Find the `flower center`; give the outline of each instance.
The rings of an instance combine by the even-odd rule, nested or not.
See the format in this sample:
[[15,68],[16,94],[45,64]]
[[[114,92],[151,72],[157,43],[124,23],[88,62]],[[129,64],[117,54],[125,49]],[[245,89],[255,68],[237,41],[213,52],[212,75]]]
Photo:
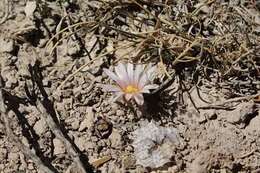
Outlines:
[[128,85],[125,89],[124,92],[128,93],[132,94],[130,93],[135,93],[139,91],[139,89],[132,85]]

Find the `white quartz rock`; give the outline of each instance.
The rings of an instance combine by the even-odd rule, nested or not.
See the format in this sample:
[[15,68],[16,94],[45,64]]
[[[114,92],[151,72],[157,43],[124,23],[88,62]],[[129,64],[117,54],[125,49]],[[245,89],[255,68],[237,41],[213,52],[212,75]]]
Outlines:
[[156,168],[161,167],[167,163],[171,161],[171,159],[173,156],[173,152],[174,146],[179,145],[180,142],[178,133],[176,128],[170,127],[162,127],[157,125],[153,122],[149,122],[151,123],[145,124],[140,128],[135,131],[134,132],[134,136],[135,136],[133,144],[135,151],[135,153],[137,164],[141,165],[145,167]]

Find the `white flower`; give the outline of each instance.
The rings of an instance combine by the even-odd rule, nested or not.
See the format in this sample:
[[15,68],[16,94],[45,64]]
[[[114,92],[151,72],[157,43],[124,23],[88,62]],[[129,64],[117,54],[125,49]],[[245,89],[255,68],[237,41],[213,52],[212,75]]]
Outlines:
[[134,65],[129,63],[125,64],[119,63],[115,68],[115,73],[107,69],[104,69],[104,71],[110,78],[116,82],[116,85],[102,85],[102,86],[104,90],[114,92],[116,96],[115,95],[114,101],[122,97],[123,97],[128,101],[132,99],[134,99],[138,105],[142,105],[144,102],[143,93],[150,93],[149,89],[154,89],[158,87],[158,85],[154,84],[152,84],[152,80],[153,80],[156,68],[155,66],[152,67],[150,63],[146,68],[144,65],[136,65],[134,68]]

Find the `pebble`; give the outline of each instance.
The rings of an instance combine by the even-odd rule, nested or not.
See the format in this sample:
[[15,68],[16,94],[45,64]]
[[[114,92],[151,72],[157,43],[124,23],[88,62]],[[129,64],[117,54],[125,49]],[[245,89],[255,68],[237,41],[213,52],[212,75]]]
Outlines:
[[122,137],[118,130],[114,129],[113,129],[111,134],[109,138],[111,142],[111,147],[116,148],[120,147],[121,145],[122,147]]
[[122,161],[123,168],[127,170],[127,169],[131,169],[135,168],[136,164],[136,160],[135,159],[132,155],[128,154],[127,154],[123,156]]
[[25,8],[24,6],[24,11],[27,17],[29,17],[33,16],[34,11],[35,11],[37,6],[36,1],[27,1]]
[[44,134],[47,130],[47,128],[48,128],[46,123],[44,119],[41,118],[41,119],[36,122],[33,128],[34,128],[35,131],[39,136]]
[[122,110],[117,110],[116,112],[116,116],[124,116],[125,114],[126,113]]
[[18,163],[19,161],[20,156],[19,155],[18,153],[14,153],[12,152],[8,154],[8,160],[14,163]]
[[76,137],[76,135],[74,141],[77,146],[80,150],[80,151],[84,151],[85,149],[85,142],[88,140],[84,137],[83,136],[79,137]]
[[0,39],[0,52],[6,53],[10,53],[13,52],[13,51],[15,47],[15,45],[14,40],[10,39]]
[[86,117],[84,119],[81,123],[79,127],[79,131],[81,132],[85,130],[91,128],[89,127],[93,126],[94,120],[94,113],[92,108],[91,107],[87,107],[86,113]]
[[74,118],[72,123],[71,124],[71,129],[75,130],[79,129],[80,123],[79,119],[78,118]]
[[66,151],[64,144],[59,139],[55,138],[53,140],[54,152],[53,150],[54,155],[64,154]]
[[79,53],[80,51],[80,46],[78,42],[77,41],[73,41],[71,38],[68,43],[67,52],[68,55],[73,56]]
[[0,151],[0,160],[2,160],[6,159],[7,155],[7,149],[5,148],[1,148]]

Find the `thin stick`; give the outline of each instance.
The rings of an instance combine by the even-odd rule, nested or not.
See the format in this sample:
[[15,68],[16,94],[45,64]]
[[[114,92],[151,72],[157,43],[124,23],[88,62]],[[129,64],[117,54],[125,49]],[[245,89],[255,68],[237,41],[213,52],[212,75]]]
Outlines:
[[73,145],[66,139],[64,135],[60,129],[54,121],[52,117],[48,114],[48,112],[44,106],[40,101],[37,101],[37,105],[36,107],[37,109],[41,114],[50,128],[53,132],[55,136],[63,142],[67,151],[70,155],[75,163],[76,163],[83,173],[87,173],[86,169],[85,168],[83,163],[81,162],[79,154],[75,149]]
[[67,30],[69,30],[71,28],[76,27],[82,25],[90,24],[94,24],[97,22],[92,21],[90,22],[82,22],[71,25],[63,29],[54,35],[46,44],[45,49],[45,53],[49,45],[52,41],[54,39],[60,34]]
[[173,61],[173,65],[176,65],[181,58],[189,51],[192,47],[200,42],[200,38],[199,40],[194,40],[191,44],[190,46],[186,47],[186,49]]
[[238,101],[245,100],[249,100],[256,97],[260,95],[260,92],[256,93],[258,94],[253,95],[238,97],[229,99],[219,102],[215,104],[210,104],[206,106],[198,107],[198,109],[214,108],[216,107],[223,106],[228,103],[236,102]]
[[67,77],[58,87],[56,91],[56,92],[60,90],[67,81],[76,74],[86,67],[91,63],[97,60],[103,56],[104,56],[114,51],[122,48],[127,47],[133,44],[134,43],[129,44],[120,46],[116,49],[114,49],[105,53],[101,54],[95,58],[85,64],[80,67],[74,72]]
[[6,108],[5,108],[3,92],[2,86],[0,86],[0,108],[1,116],[3,117],[4,121],[4,123],[8,139],[10,140],[8,141],[12,143],[15,145],[19,148],[21,152],[23,152],[26,157],[32,159],[32,160],[38,168],[41,171],[47,173],[56,173],[56,171],[51,170],[49,167],[45,166],[45,165],[42,161],[36,154],[31,151],[29,147],[25,146],[19,139],[12,131],[8,117]]
[[8,0],[5,0],[4,3],[6,6],[5,10],[5,14],[2,19],[1,18],[0,24],[3,24],[7,19],[9,15],[9,4]]

